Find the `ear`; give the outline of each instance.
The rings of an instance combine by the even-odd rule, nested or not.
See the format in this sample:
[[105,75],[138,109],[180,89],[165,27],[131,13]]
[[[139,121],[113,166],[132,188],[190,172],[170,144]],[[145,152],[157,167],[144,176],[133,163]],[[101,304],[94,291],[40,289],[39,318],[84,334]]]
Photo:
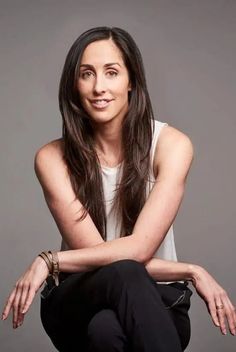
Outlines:
[[132,90],[131,83],[132,82],[129,82],[128,89],[128,91],[131,91]]

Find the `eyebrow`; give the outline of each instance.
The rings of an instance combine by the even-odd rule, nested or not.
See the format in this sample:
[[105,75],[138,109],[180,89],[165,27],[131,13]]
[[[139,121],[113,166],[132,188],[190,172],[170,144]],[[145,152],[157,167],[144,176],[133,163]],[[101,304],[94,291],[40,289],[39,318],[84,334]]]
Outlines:
[[[105,67],[115,65],[119,65],[120,67],[122,66],[118,63],[114,63],[116,62],[112,63],[107,63],[103,66]],[[94,66],[89,64],[81,64],[80,67],[83,67],[94,68]]]

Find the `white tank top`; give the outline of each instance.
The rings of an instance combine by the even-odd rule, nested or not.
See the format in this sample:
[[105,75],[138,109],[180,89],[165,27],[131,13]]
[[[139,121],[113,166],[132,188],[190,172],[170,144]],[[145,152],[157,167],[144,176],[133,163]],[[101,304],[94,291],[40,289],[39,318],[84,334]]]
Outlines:
[[[120,221],[116,217],[114,212],[112,209],[112,205],[114,197],[115,192],[116,182],[120,180],[122,167],[122,163],[121,163],[115,167],[110,167],[102,166],[102,176],[104,192],[105,204],[106,215],[107,221],[107,241],[120,237],[120,229],[121,225]],[[177,261],[176,250],[175,246],[173,228],[173,223],[169,229],[162,243],[159,248],[153,256],[162,259]],[[160,132],[164,125],[168,125],[168,123],[155,120],[154,123],[154,129],[152,139],[151,152],[151,160],[150,179],[152,182],[148,181],[146,189],[146,196],[147,198],[154,185],[155,177],[153,171],[153,167],[154,155],[157,142]],[[65,250],[70,248],[66,244],[62,239],[61,246],[61,250]]]
[[[120,179],[122,167],[122,163],[114,167],[108,167],[102,166],[102,174],[104,193],[106,214],[107,220],[107,241],[112,240],[120,236],[120,228],[121,224],[116,218],[112,207],[116,183]],[[159,249],[155,252],[154,257],[158,257],[162,259],[177,261],[176,249],[175,246],[173,228],[173,223],[169,229]],[[150,181],[147,182],[146,193],[147,198],[154,185],[155,177],[153,171],[153,167],[154,155],[157,142],[160,132],[164,125],[168,125],[169,124],[160,121],[154,120],[154,127],[151,150],[151,160]]]

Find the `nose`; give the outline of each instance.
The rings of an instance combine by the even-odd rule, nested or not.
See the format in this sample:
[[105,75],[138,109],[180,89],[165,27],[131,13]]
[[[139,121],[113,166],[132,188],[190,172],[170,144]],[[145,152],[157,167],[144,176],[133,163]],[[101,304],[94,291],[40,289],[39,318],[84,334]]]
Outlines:
[[106,91],[106,86],[105,77],[102,75],[97,75],[95,80],[93,90],[94,88],[94,93],[99,94],[100,94]]

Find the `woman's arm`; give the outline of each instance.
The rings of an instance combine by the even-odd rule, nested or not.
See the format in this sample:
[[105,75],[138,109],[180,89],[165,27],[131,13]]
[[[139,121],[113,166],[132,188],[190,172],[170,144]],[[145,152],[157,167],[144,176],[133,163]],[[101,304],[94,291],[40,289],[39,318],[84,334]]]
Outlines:
[[167,281],[186,280],[190,280],[195,288],[197,293],[204,301],[214,324],[219,327],[221,331],[225,336],[227,328],[226,324],[227,324],[232,335],[236,335],[236,311],[227,293],[207,271],[201,266],[193,264],[169,261],[156,258],[153,258],[145,264],[147,271],[155,281]]
[[[155,258],[149,259],[159,246],[177,213],[183,194],[186,179],[192,160],[192,145],[188,138],[175,129],[166,127],[159,136],[157,157],[155,159],[155,166],[158,176],[157,181],[134,227],[134,232],[138,241],[133,241],[133,235],[108,242],[104,242],[88,214],[83,224],[72,226],[72,216],[67,217],[67,212],[60,211],[60,207],[68,209],[65,205],[63,197],[58,199],[50,186],[50,179],[46,180],[38,169],[38,176],[44,191],[46,200],[64,238],[71,248],[76,250],[64,252],[59,252],[59,257],[61,270],[69,271],[90,270],[97,266],[102,266],[119,259],[130,258],[143,261],[149,274],[157,281],[191,280],[200,296],[204,299],[214,322],[218,327],[218,316],[215,302],[225,302],[226,309],[224,313],[229,323],[231,333],[234,333],[236,319],[232,304],[224,290],[217,283],[208,272],[199,266],[186,263],[181,263],[162,260]],[[140,247],[136,247],[135,243],[142,243],[141,248],[146,250],[143,256],[137,256]],[[75,196],[70,188],[70,183],[66,184],[64,179],[63,185],[67,188],[67,195]],[[225,324],[220,310],[220,325],[222,332],[225,332]],[[72,214],[82,205],[74,203],[74,209],[70,209]],[[58,195],[62,195],[60,186],[58,183]],[[91,232],[86,231],[90,226]],[[145,237],[143,233],[150,238]],[[60,174],[59,169],[57,175]],[[87,236],[88,232],[91,236]]]
[[[36,163],[36,172],[42,185],[46,200],[62,235],[71,248],[76,249],[68,252],[80,254],[78,256],[69,258],[69,266],[73,269],[73,264],[77,271],[83,268],[89,270],[97,266],[104,265],[104,254],[102,257],[100,252],[104,253],[100,244],[106,245],[89,216],[89,215],[79,224],[74,221],[77,216],[76,211],[80,208],[81,204],[77,201],[73,203],[74,196],[66,170],[62,168],[62,158],[59,153],[55,153],[55,145],[50,147],[46,154],[44,153],[37,154]],[[192,279],[199,295],[212,307],[210,312],[216,325],[218,324],[214,315],[215,302],[219,302],[219,297],[223,297],[221,302],[225,302],[226,311],[220,311],[221,314],[219,318],[220,325],[223,332],[225,328],[224,319],[225,315],[229,323],[231,333],[234,333],[234,327],[236,323],[235,313],[233,306],[225,292],[206,271],[202,268],[184,263],[169,262],[155,258],[146,261],[144,256],[143,260],[148,271],[153,278],[160,281],[176,280],[181,279]],[[13,310],[13,325],[16,327],[22,324],[24,315],[28,310],[37,291],[47,277],[48,271],[41,258],[37,257],[33,263],[27,271],[18,281],[6,304],[3,314],[5,320],[12,308]],[[118,257],[114,256],[114,249],[111,248],[104,252],[109,255],[105,259],[105,263],[124,258],[122,255],[124,248],[120,245]],[[164,181],[165,168],[162,168],[160,181]],[[126,240],[133,237],[129,236],[124,238],[111,241],[109,245],[119,240]],[[42,172],[42,164],[48,169],[48,172]],[[145,206],[147,214],[150,208],[145,205],[141,213],[144,213]],[[92,254],[97,253],[97,259],[93,262]],[[131,252],[128,247],[128,258],[132,258],[130,255],[133,249],[131,246]],[[62,265],[62,257],[59,269],[63,270]],[[160,237],[157,242],[157,247],[160,245]],[[87,260],[82,254],[90,256]],[[192,268],[198,269],[199,270],[189,270]],[[85,252],[90,249],[94,251]],[[148,204],[155,204],[153,201]],[[93,248],[83,248],[85,247],[95,247]],[[135,227],[138,231],[139,226]],[[59,252],[59,255],[65,252]],[[133,259],[139,258],[134,256]]]
[[[186,279],[191,280],[197,292],[205,302],[209,312],[215,325],[220,327],[222,333],[226,334],[226,318],[231,334],[235,335],[236,317],[235,309],[226,292],[214,279],[206,270],[199,266],[191,264],[168,261],[155,258],[153,258],[146,263],[144,263],[149,274],[157,281],[176,280]],[[13,312],[13,327],[16,328],[23,324],[24,317],[32,302],[36,293],[43,283],[48,275],[48,270],[47,266],[42,258],[37,257],[28,269],[17,282],[6,303],[2,316],[3,321],[7,318],[12,308]],[[217,310],[217,306],[223,306],[223,309]]]
[[[192,160],[192,145],[188,137],[181,132],[174,128],[167,126],[161,132],[158,142],[158,157],[157,162],[158,176],[151,192],[136,222],[133,232],[130,236],[115,239],[111,241],[104,242],[89,215],[79,223],[74,220],[79,216],[77,212],[82,206],[78,199],[73,202],[75,196],[71,186],[65,165],[61,155],[58,151],[58,145],[49,144],[38,152],[35,159],[35,170],[44,192],[46,201],[64,239],[72,250],[58,253],[61,270],[70,272],[87,271],[121,259],[132,259],[142,262],[149,260],[162,242],[176,215],[183,197],[185,182]],[[93,245],[94,241],[99,244]]]

